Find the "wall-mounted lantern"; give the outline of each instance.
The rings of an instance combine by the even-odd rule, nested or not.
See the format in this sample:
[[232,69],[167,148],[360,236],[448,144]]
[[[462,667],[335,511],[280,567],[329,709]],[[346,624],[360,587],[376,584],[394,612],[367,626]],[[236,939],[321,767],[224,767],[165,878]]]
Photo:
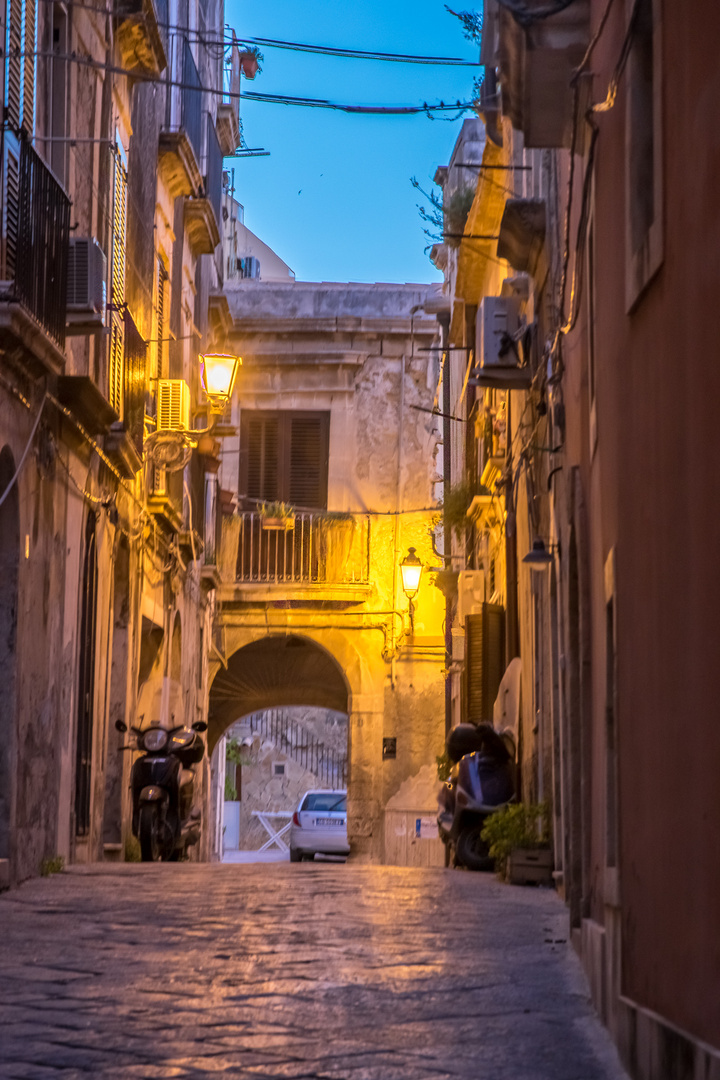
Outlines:
[[211,412],[222,413],[230,401],[238,367],[242,362],[242,358],[234,355],[209,353],[200,355],[202,386],[208,398]]
[[414,633],[414,606],[413,601],[419,589],[423,565],[417,554],[415,547],[409,547],[407,556],[400,562],[403,590],[409,601],[410,631]]
[[528,566],[533,571],[538,573],[542,572],[554,562],[553,553],[555,551],[559,552],[559,544],[552,544],[546,545],[543,540],[538,538],[533,543],[532,549],[522,558],[522,562]]

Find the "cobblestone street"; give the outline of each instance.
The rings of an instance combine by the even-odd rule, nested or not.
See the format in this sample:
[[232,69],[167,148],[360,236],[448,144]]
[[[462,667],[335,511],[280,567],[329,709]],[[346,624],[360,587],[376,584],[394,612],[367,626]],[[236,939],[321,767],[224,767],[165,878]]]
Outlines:
[[576,957],[568,943],[565,908],[552,892],[503,886],[489,876],[458,872],[315,863],[299,865],[98,865],[32,881],[0,897],[1,952],[0,957],[0,1074],[3,1078],[86,1077],[234,1077],[342,1080],[409,1080],[456,1077],[478,1080],[620,1080],[624,1077],[611,1044],[593,1012]]

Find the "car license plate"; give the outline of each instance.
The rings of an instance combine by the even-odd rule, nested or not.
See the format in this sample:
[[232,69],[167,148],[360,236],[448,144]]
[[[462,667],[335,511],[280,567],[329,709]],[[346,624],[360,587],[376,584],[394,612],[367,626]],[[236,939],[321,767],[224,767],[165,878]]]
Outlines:
[[321,826],[343,826],[343,821],[339,819],[317,818],[316,821],[316,825]]

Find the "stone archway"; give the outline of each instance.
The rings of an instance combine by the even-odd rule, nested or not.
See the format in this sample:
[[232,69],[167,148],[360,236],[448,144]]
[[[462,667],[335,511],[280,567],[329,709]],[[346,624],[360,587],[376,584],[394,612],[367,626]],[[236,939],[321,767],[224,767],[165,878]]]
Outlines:
[[11,855],[12,816],[14,801],[16,738],[15,716],[16,712],[15,697],[16,692],[18,589],[20,546],[19,503],[17,483],[8,491],[8,486],[15,475],[15,464],[9,446],[0,449],[0,495],[7,493],[0,507],[0,678],[3,690],[3,706],[0,712],[0,858],[8,859]]
[[290,626],[261,636],[232,625],[226,629],[226,641],[234,647],[228,650],[227,668],[217,668],[209,696],[208,754],[212,753],[222,735],[234,721],[251,712],[295,705],[335,710],[348,715],[348,834],[355,856],[379,859],[382,855],[382,795],[381,750],[383,730],[383,694],[384,666],[381,659],[373,666],[351,639],[353,633],[332,628],[309,628],[302,632]]
[[338,662],[324,649],[308,638],[289,634],[261,638],[242,647],[229,659],[227,670],[220,670],[210,689],[208,747],[211,751],[228,726],[240,716],[274,707],[306,705],[349,713],[349,692],[347,683]]

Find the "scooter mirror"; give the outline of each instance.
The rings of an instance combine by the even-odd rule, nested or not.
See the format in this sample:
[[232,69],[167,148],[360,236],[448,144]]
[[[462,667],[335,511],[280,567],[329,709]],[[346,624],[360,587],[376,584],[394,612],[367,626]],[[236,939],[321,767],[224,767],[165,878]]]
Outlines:
[[127,732],[128,728],[126,723],[123,720],[119,719],[115,721],[115,727],[118,732],[123,733]]
[[207,730],[208,725],[203,721],[196,721],[191,725],[193,730],[197,732],[203,732]]

